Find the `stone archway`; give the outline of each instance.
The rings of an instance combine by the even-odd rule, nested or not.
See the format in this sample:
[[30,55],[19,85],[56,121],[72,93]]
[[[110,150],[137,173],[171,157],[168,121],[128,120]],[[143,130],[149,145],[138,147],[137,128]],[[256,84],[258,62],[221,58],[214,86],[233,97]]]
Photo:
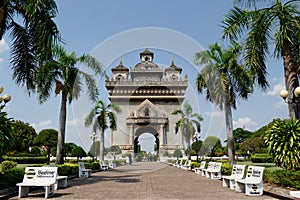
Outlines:
[[179,120],[179,116],[171,115],[172,112],[181,108],[181,105],[185,97],[185,93],[188,85],[188,80],[187,75],[182,76],[182,68],[175,66],[173,58],[170,66],[166,68],[161,67],[154,62],[154,54],[147,47],[144,52],[140,52],[140,61],[133,67],[127,68],[120,59],[119,65],[111,69],[113,75],[112,79],[106,75],[105,84],[109,94],[110,101],[117,104],[123,112],[118,114],[117,126],[117,130],[111,132],[111,144],[117,144],[123,151],[132,153],[135,151],[136,139],[140,131],[149,128],[156,139],[157,147],[162,151],[174,151],[177,147],[182,145],[182,137],[175,133],[175,123]]
[[149,133],[154,136],[156,145],[157,147],[157,152],[159,152],[159,134],[156,129],[150,126],[145,126],[147,127],[141,127],[137,129],[134,135],[134,153],[138,153],[138,140],[141,135],[145,133]]

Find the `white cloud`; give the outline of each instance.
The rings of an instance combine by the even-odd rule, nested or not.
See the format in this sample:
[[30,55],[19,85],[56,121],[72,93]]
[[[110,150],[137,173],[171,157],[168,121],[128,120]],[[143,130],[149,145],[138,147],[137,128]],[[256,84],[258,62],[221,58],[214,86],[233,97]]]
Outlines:
[[2,38],[2,40],[0,40],[0,54],[1,54],[9,50],[9,47],[5,40],[5,39]]
[[268,93],[263,93],[263,95],[272,96],[279,96],[280,91],[284,89],[285,89],[285,87],[284,80],[282,79],[274,79],[274,82],[278,82],[274,84],[272,88],[273,89],[267,92]]
[[32,123],[31,126],[38,132],[40,132],[38,131],[46,128],[50,128],[48,127],[52,124],[52,120],[44,120],[46,121],[41,121],[37,123]]
[[249,118],[247,117],[243,117],[245,118],[239,118],[235,121],[234,119],[233,123],[234,129],[239,128],[244,128],[248,130],[251,130],[254,126],[258,125],[256,123]]

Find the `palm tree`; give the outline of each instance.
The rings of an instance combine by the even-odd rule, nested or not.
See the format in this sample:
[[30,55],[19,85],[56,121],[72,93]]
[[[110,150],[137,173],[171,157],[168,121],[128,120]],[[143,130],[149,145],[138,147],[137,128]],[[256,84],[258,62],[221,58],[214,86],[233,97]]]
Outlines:
[[37,66],[52,58],[52,53],[51,47],[60,38],[58,29],[53,20],[57,13],[57,8],[54,0],[32,0],[28,1],[12,0],[0,0],[0,41],[7,32],[12,39],[11,52],[11,61],[13,73],[13,78],[18,85],[26,86],[28,92],[33,91],[35,87],[34,82],[34,73]]
[[[280,0],[276,0],[268,7],[257,9],[256,1],[244,0],[238,0],[238,2],[247,4],[245,6],[253,6],[255,10],[248,10],[235,7],[229,12],[223,22],[224,33],[223,38],[233,40],[244,39],[245,51],[244,57],[246,66],[249,66],[251,73],[255,75],[255,80],[264,90],[269,86],[266,77],[267,73],[265,60],[269,54],[269,49],[274,46],[273,56],[278,59],[282,58],[283,60],[285,83],[286,89],[289,93],[288,102],[292,102],[294,89],[299,85],[297,74],[297,71],[299,67],[300,31],[299,8],[299,0],[291,0],[284,3]],[[293,104],[289,104],[289,110],[290,118],[295,118],[295,111]],[[297,109],[300,109],[299,104]]]
[[236,43],[232,43],[227,49],[222,48],[216,43],[209,46],[209,50],[202,51],[196,53],[194,61],[197,65],[205,64],[205,66],[197,76],[196,87],[199,93],[203,93],[203,89],[206,89],[206,99],[219,106],[220,109],[225,111],[225,116],[227,139],[229,162],[231,165],[235,164],[233,131],[232,112],[231,108],[236,109],[236,98],[240,97],[244,99],[248,99],[248,94],[252,92],[252,79],[248,72],[243,65],[239,63],[239,57],[241,50],[241,46]]
[[[93,124],[93,131],[97,132],[96,131],[98,128],[100,131],[100,163],[103,162],[104,158],[104,134],[105,130],[109,128],[113,130],[116,130],[117,126],[116,117],[114,112],[119,113],[121,112],[121,109],[116,104],[112,103],[106,104],[104,101],[100,100],[96,103],[96,106],[91,111],[88,115],[85,120],[85,124],[87,127]],[[110,124],[108,127],[108,123]]]
[[99,62],[95,58],[88,55],[84,55],[77,57],[74,51],[69,55],[64,48],[60,46],[57,46],[53,48],[54,59],[42,66],[37,70],[36,77],[37,91],[39,95],[39,99],[40,103],[44,102],[50,97],[52,89],[55,85],[55,94],[57,95],[61,94],[61,103],[59,119],[58,141],[57,145],[56,164],[64,164],[64,153],[65,131],[66,124],[67,106],[67,102],[70,104],[74,99],[78,99],[83,89],[82,79],[84,79],[87,86],[87,94],[91,101],[96,101],[98,95],[96,82],[91,74],[81,71],[76,66],[76,64],[83,63],[88,67],[95,71],[96,75],[100,74],[103,70]]
[[190,158],[190,151],[191,147],[190,143],[193,135],[195,132],[195,127],[193,126],[196,126],[196,129],[197,133],[200,133],[201,129],[200,121],[203,121],[203,119],[201,115],[197,113],[193,113],[193,111],[192,106],[187,102],[189,101],[185,101],[183,106],[183,110],[176,110],[170,114],[175,115],[180,115],[180,119],[176,122],[175,129],[175,133],[178,133],[179,129],[187,144],[187,155],[189,160]]

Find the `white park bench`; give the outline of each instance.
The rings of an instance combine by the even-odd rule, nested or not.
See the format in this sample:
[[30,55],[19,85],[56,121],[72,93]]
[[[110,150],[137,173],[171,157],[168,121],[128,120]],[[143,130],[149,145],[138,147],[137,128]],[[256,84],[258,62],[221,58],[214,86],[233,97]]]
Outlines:
[[105,164],[104,161],[100,161],[100,170],[108,170],[109,169],[109,165]]
[[206,161],[201,161],[200,166],[198,168],[194,168],[194,171],[196,174],[200,174],[205,167]]
[[176,160],[175,164],[174,162],[173,165],[175,167],[179,164],[179,160]]
[[201,171],[201,175],[204,176],[206,176],[206,171],[209,170],[213,169],[216,162],[214,162],[210,161],[208,164],[207,168],[205,168]]
[[264,167],[253,166],[249,166],[247,172],[245,179],[236,179],[235,191],[240,192],[245,192],[246,195],[251,196],[258,196],[263,194],[263,175]]
[[181,167],[181,169],[187,170],[191,170],[191,160],[186,160],[186,161]]
[[220,162],[215,162],[213,166],[213,167],[207,169],[205,174],[207,178],[216,179],[221,179],[221,169],[222,163]]
[[82,178],[87,178],[91,176],[92,172],[92,170],[90,169],[86,169],[85,166],[84,162],[78,162],[79,170],[79,177]]
[[57,173],[56,182],[54,186],[55,191],[56,190],[62,188],[66,188],[67,186],[67,182],[68,176],[59,176]]
[[30,187],[35,187],[39,186],[45,188],[45,199],[54,194],[55,185],[57,182],[56,177],[57,179],[57,167],[26,167],[25,169],[25,173],[23,178],[23,182],[15,184],[19,187],[19,192],[18,197],[21,198],[27,196],[29,192]]
[[181,158],[180,162],[176,165],[176,167],[181,168],[181,167],[183,164],[183,160]]
[[223,187],[228,187],[233,190],[235,189],[235,180],[238,179],[243,179],[244,177],[245,169],[245,165],[233,165],[232,172],[230,176],[222,176],[222,183]]
[[291,196],[296,199],[300,199],[300,191],[290,191],[290,196]]

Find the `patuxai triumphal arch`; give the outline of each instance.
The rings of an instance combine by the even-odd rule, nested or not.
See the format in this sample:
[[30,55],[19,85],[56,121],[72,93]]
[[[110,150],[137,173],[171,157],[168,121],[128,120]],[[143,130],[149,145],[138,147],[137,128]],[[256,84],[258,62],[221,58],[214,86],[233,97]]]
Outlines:
[[129,68],[124,66],[121,58],[120,64],[112,69],[113,78],[106,76],[105,84],[109,94],[110,101],[117,104],[121,108],[122,112],[117,114],[117,130],[111,132],[111,136],[110,140],[111,145],[117,145],[125,152],[137,153],[138,137],[145,133],[151,133],[155,138],[155,142],[160,155],[166,151],[173,152],[175,149],[182,148],[182,135],[175,132],[175,123],[179,120],[179,116],[170,114],[176,110],[181,109],[181,105],[185,97],[185,93],[188,86],[188,80],[187,76],[182,76],[182,69],[176,66],[173,59],[169,67],[162,68],[153,62],[155,54],[146,48],[144,51],[140,52],[140,62],[133,67]]

